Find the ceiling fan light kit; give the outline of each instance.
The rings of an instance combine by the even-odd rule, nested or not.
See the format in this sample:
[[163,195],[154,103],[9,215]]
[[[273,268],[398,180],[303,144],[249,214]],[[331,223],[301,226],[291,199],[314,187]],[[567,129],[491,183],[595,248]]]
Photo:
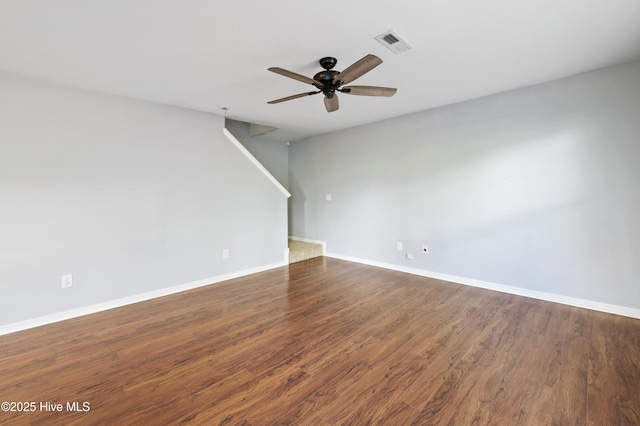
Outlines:
[[377,56],[369,54],[347,68],[342,72],[333,69],[337,63],[337,59],[333,57],[324,57],[319,60],[319,64],[324,70],[317,73],[311,78],[277,67],[268,68],[269,71],[312,85],[320,90],[302,93],[274,100],[267,103],[274,104],[320,93],[325,95],[324,102],[327,112],[332,112],[339,109],[338,97],[336,92],[354,95],[367,96],[379,96],[388,97],[392,96],[396,93],[397,89],[393,88],[374,86],[342,86],[357,79],[382,63],[382,60]]

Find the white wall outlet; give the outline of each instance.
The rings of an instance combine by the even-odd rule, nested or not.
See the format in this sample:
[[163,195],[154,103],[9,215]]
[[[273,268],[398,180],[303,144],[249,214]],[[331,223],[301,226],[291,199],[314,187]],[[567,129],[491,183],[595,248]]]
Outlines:
[[422,247],[422,253],[425,254],[429,254],[429,246],[425,244],[423,244]]
[[230,252],[229,254],[229,249],[223,249],[222,253],[222,257],[225,258],[229,258]]
[[396,244],[397,248],[397,251],[403,251],[403,243],[400,241],[399,240]]
[[332,194],[326,194],[325,197],[326,201],[332,201]]
[[68,275],[63,275],[61,278],[61,288],[67,288],[72,286],[72,274],[66,274]]
[[406,259],[411,260],[415,259],[414,258],[414,255],[411,253],[407,253],[406,255]]

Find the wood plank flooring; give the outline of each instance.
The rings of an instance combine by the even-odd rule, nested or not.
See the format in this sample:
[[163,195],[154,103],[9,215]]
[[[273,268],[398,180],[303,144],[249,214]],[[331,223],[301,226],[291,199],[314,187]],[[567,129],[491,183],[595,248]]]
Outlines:
[[[35,412],[0,412],[0,424],[23,425],[171,425],[175,424],[226,425],[640,425],[640,320],[622,317],[399,273],[327,258],[317,258],[269,271],[158,299],[0,337],[0,401],[37,403]],[[63,405],[62,412],[46,411],[46,402]],[[78,402],[80,411],[67,411],[67,403]]]

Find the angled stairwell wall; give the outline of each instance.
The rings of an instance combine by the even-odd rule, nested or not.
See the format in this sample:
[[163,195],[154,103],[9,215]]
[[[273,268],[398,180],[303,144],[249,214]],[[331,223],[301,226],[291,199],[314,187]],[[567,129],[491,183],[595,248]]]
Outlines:
[[[229,138],[262,171],[286,196],[290,196],[288,191],[289,181],[289,143],[269,139],[261,135],[268,133],[272,128],[234,120],[225,119],[225,127]],[[288,262],[293,263],[324,255],[325,249],[323,244],[316,241],[310,241],[303,238],[289,237],[288,246]],[[256,131],[256,127],[264,132]]]
[[[289,144],[286,142],[268,139],[262,136],[263,133],[256,133],[254,127],[256,126],[248,123],[230,119],[225,119],[225,134],[229,139],[266,178],[288,199],[291,195],[287,188],[289,183],[288,156],[288,150]],[[285,262],[290,262],[290,255],[291,248],[289,243],[289,247],[285,249]],[[294,254],[294,259],[299,256]]]

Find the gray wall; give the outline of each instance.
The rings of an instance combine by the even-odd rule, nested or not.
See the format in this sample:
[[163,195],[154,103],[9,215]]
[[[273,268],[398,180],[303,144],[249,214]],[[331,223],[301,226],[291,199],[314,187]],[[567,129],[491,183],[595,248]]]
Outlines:
[[250,124],[245,122],[230,119],[226,119],[225,126],[262,165],[271,173],[278,182],[288,189],[289,172],[288,165],[288,147],[287,142],[271,140],[261,136],[250,136]]
[[[640,61],[564,79],[296,142],[290,145],[291,230],[293,236],[325,240],[328,252],[539,291],[640,309],[640,119]],[[405,253],[396,251],[396,240],[405,242]],[[420,254],[421,244],[429,244],[429,255]],[[416,254],[413,261],[404,258],[407,251]],[[332,193],[333,201],[325,201],[325,193]]]
[[[0,282],[0,325],[24,320],[283,261],[287,240],[287,199],[222,135],[223,117],[68,88],[0,72]],[[61,290],[60,275],[73,273],[73,287]],[[222,260],[223,248],[230,249],[230,258]]]

